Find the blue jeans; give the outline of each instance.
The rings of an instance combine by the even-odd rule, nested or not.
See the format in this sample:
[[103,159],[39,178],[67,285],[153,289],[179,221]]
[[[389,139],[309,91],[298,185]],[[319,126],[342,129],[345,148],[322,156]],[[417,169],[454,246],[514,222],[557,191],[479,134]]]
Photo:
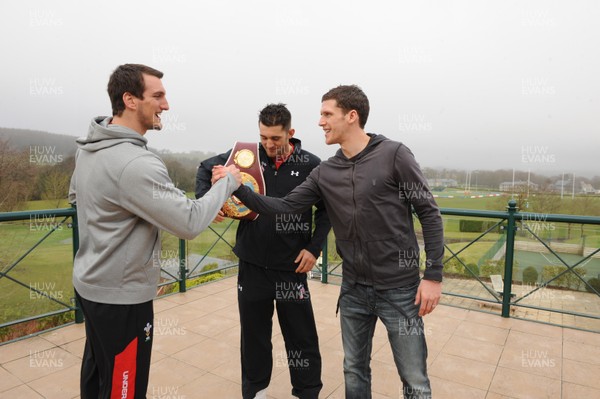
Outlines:
[[370,363],[372,348],[372,341],[377,319],[380,318],[387,330],[395,363],[403,385],[404,398],[416,399],[431,398],[431,391],[429,379],[427,375],[427,349],[422,318],[418,314],[419,306],[414,304],[418,286],[418,282],[411,286],[387,290],[377,291],[370,287],[358,284],[354,286],[342,282],[340,297],[340,318],[344,355],[345,399],[371,399],[371,372]]

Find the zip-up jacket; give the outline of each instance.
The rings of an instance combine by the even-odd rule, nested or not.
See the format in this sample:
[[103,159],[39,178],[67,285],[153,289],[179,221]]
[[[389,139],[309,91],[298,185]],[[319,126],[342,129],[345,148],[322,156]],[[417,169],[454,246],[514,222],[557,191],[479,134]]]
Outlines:
[[442,281],[443,227],[440,211],[427,185],[424,177],[411,151],[401,143],[390,140],[381,135],[369,134],[370,140],[365,149],[349,160],[341,150],[314,170],[304,183],[283,198],[277,199],[259,196],[243,185],[234,194],[249,208],[260,213],[296,212],[305,210],[318,201],[323,199],[335,233],[337,250],[343,261],[343,279],[351,284],[359,283],[379,289],[389,289],[407,286],[419,280],[419,249],[413,223],[412,208],[416,213],[422,226],[426,256],[424,279]]
[[[240,220],[236,235],[236,242],[233,251],[240,259],[266,268],[290,271],[294,271],[299,265],[293,262],[303,248],[318,258],[331,226],[323,202],[315,201],[316,209],[314,217],[315,228],[313,233],[312,203],[300,212],[281,212],[261,215],[254,221]],[[302,149],[300,140],[293,138],[289,140],[294,145],[294,151],[277,169],[274,162],[267,154],[263,147],[259,144],[259,158],[265,182],[266,195],[272,197],[283,197],[303,182],[320,163],[320,159],[311,153]],[[197,169],[195,197],[201,198],[211,187],[212,168],[216,165],[224,165],[231,154],[230,150],[226,153],[204,160]]]

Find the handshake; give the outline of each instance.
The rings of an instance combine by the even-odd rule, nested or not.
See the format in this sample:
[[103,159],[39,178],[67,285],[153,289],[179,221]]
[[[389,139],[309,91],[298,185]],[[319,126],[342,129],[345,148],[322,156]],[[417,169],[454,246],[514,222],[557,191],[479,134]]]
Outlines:
[[242,182],[242,177],[239,169],[234,165],[225,166],[221,165],[214,165],[212,172],[211,184],[215,184],[218,181],[226,176],[228,172],[232,174],[237,183],[239,188]]
[[[234,165],[225,166],[221,165],[214,165],[212,172],[211,184],[215,185],[214,184],[218,181],[226,176],[228,172],[232,174],[235,179],[237,183],[239,188],[242,182],[242,177],[239,169]],[[221,222],[226,218],[222,210],[220,210],[215,218],[213,222],[217,223]]]

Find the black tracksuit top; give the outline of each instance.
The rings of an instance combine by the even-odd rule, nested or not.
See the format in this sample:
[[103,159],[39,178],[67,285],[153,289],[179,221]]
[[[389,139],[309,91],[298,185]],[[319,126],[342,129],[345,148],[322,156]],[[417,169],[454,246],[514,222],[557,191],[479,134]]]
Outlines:
[[[303,248],[309,251],[318,258],[331,226],[323,202],[318,201],[314,217],[315,227],[313,234],[313,224],[312,209],[297,213],[261,214],[255,221],[241,220],[237,230],[234,252],[240,259],[266,268],[293,272],[299,265],[293,262]],[[265,182],[266,196],[282,198],[305,180],[312,171],[320,164],[320,159],[311,153],[302,149],[300,140],[293,138],[289,140],[294,146],[294,150],[287,160],[276,169],[274,161],[268,157],[263,147],[259,144],[259,156]],[[197,169],[195,196],[199,199],[211,188],[212,169],[214,165],[224,165],[229,157],[232,150],[203,161]]]

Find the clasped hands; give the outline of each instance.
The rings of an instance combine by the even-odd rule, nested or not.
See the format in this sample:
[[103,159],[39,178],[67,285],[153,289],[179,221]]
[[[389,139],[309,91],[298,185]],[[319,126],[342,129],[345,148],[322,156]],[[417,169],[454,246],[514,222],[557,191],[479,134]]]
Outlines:
[[211,184],[215,184],[219,180],[225,177],[227,173],[231,173],[235,179],[239,187],[242,182],[242,177],[239,169],[234,165],[225,166],[221,165],[214,165],[212,172]]
[[[236,181],[239,187],[242,182],[242,177],[240,172],[238,168],[234,165],[225,166],[221,165],[214,165],[212,172],[211,184],[213,185],[222,178],[226,177],[228,172],[232,174]],[[218,223],[222,222],[226,218],[222,210],[219,211],[213,222]]]

